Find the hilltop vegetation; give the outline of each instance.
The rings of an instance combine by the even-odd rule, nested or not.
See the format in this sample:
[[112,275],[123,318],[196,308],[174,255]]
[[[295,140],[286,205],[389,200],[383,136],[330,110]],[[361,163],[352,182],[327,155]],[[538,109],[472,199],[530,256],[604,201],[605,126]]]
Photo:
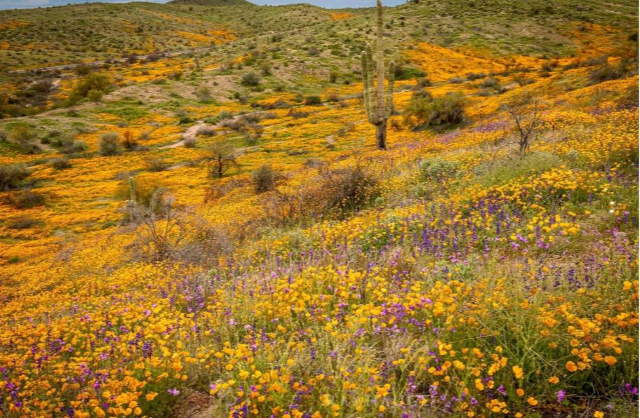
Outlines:
[[387,150],[380,150],[364,103],[360,56],[375,35],[372,9],[328,10],[310,6],[260,7],[240,1],[204,0],[154,4],[95,4],[0,13],[0,60],[2,67],[0,110],[0,416],[350,417],[513,416],[629,417],[638,415],[638,112],[637,3],[630,1],[422,1],[385,10],[384,54],[396,63],[393,105],[385,114]]

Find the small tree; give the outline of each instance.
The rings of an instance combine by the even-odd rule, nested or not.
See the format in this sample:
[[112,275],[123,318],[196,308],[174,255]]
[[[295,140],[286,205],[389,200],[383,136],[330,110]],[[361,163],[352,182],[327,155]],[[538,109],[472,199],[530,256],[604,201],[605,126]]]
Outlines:
[[531,94],[527,93],[516,97],[503,107],[511,117],[517,137],[517,141],[520,157],[524,157],[529,148],[531,143],[534,139],[541,124],[541,104],[539,99]]
[[236,159],[236,151],[229,143],[215,143],[209,147],[211,165],[209,171],[211,177],[220,178],[233,166],[238,166]]
[[[393,99],[394,67],[393,61],[388,65],[389,69],[385,68],[385,58],[383,40],[383,10],[381,1],[377,0],[377,33],[374,53],[369,46],[362,55],[362,66],[363,84],[364,90],[363,95],[365,107],[369,122],[376,127],[376,142],[379,149],[386,149],[387,122],[393,111]],[[385,75],[387,75],[388,81],[386,89],[385,88]]]
[[124,139],[122,143],[122,144],[126,149],[130,151],[135,150],[138,146],[138,144],[136,140],[135,140],[131,131],[126,131],[124,134]]

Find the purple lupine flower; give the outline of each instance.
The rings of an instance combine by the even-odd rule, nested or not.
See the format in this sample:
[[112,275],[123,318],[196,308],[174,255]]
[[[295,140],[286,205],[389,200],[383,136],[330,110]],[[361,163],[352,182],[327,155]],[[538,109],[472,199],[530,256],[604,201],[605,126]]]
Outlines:
[[172,388],[167,390],[167,392],[173,396],[178,396],[180,393],[180,391],[175,388]]
[[566,396],[566,391],[562,390],[559,390],[556,394],[557,400],[560,404],[561,403],[565,400]]

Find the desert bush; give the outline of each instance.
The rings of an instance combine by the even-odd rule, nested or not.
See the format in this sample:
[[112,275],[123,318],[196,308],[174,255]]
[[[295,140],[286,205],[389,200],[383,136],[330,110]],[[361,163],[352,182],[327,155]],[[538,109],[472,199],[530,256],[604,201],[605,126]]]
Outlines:
[[257,194],[263,193],[274,189],[275,186],[276,174],[270,166],[266,165],[263,165],[252,173],[252,178],[254,189]]
[[60,158],[56,158],[51,161],[51,165],[54,169],[59,170],[67,169],[71,167],[71,163],[69,162],[68,158],[64,157]]
[[195,148],[197,144],[197,142],[195,138],[193,137],[189,137],[185,139],[184,139],[183,143],[186,148]]
[[200,102],[208,102],[212,100],[212,97],[210,89],[205,85],[201,85],[196,91],[196,96]]
[[118,135],[115,133],[106,133],[102,135],[100,143],[100,154],[104,156],[112,156],[118,154],[118,150],[119,146],[118,141]]
[[394,69],[394,76],[396,80],[405,80],[425,77],[426,73],[422,70],[418,68],[410,66],[402,65],[397,65]]
[[439,183],[442,183],[458,174],[460,169],[458,163],[438,158],[434,158],[430,159],[425,159],[420,162],[419,167],[419,171],[421,180]]
[[9,138],[18,148],[22,153],[29,154],[35,154],[41,152],[41,148],[37,140],[37,136],[35,132],[31,127],[23,125],[19,125],[13,129]]
[[306,184],[289,193],[285,193],[275,190],[263,194],[261,202],[267,221],[279,225],[286,225],[320,217],[333,218],[342,218],[352,212],[363,209],[371,203],[380,194],[379,181],[375,175],[361,166],[350,167],[331,170],[320,164],[318,175]]
[[261,81],[259,76],[255,73],[251,72],[244,75],[241,80],[241,84],[245,86],[254,87],[258,86],[259,85]]
[[287,115],[296,119],[308,117],[309,115],[309,113],[293,109],[292,107],[288,112]]
[[490,77],[485,79],[481,84],[480,82],[480,87],[485,88],[499,89],[500,88],[500,84],[498,80],[494,77]]
[[514,80],[520,87],[531,84],[535,82],[535,80],[528,78],[520,74],[519,74],[514,77]]
[[27,178],[31,174],[26,165],[24,164],[11,164],[7,165],[0,165],[0,190],[8,190],[18,188],[23,180]]
[[41,221],[35,218],[28,216],[20,216],[9,221],[7,226],[11,229],[17,229],[17,230],[33,228],[41,225],[42,223]]
[[593,70],[589,75],[589,79],[592,84],[600,83],[606,81],[622,78],[625,74],[625,70],[622,64],[612,65],[607,63]]
[[99,73],[91,73],[76,83],[70,94],[68,100],[68,104],[72,105],[84,98],[88,98],[90,93],[94,99],[99,95],[100,97],[112,87],[113,83],[111,79],[108,75]]
[[70,140],[62,143],[60,151],[65,154],[74,154],[82,152],[87,150],[87,145],[83,141],[75,140]]
[[92,102],[97,102],[101,101],[102,97],[104,96],[104,92],[100,90],[91,89],[87,94],[87,99]]
[[324,171],[321,175],[319,187],[322,212],[335,212],[338,216],[343,216],[350,212],[361,210],[370,203],[373,199],[379,195],[378,180],[369,172],[359,166],[341,169]]
[[469,81],[472,81],[486,77],[486,74],[484,73],[467,73],[466,76]]
[[639,103],[639,93],[638,84],[636,83],[628,87],[617,101],[617,105],[621,108],[637,108]]
[[157,157],[153,157],[152,158],[148,158],[145,162],[147,170],[154,172],[158,172],[166,170],[168,168],[168,164],[162,159]]
[[44,205],[45,199],[43,195],[39,193],[29,190],[25,190],[16,192],[9,196],[9,201],[15,208],[20,209],[27,209],[35,207]]
[[124,134],[124,138],[122,142],[123,147],[128,150],[130,151],[134,150],[138,147],[138,143],[137,142],[134,138],[132,133],[130,131],[126,131]]
[[197,135],[205,136],[207,137],[211,137],[216,135],[216,130],[211,126],[205,126],[207,125],[200,127],[197,132]]
[[307,105],[313,106],[320,105],[322,104],[322,100],[321,97],[317,96],[306,96],[304,100],[304,104]]
[[163,208],[159,201],[154,201],[161,194],[165,192],[166,188],[156,180],[137,176],[132,178],[131,176],[122,180],[117,187],[114,197],[119,200],[129,201],[148,209],[153,209],[154,212],[161,212]]
[[423,96],[413,97],[405,111],[405,124],[415,129],[421,129],[429,127],[439,127],[453,125],[463,122],[464,118],[464,97],[461,93],[455,92],[436,98],[431,98],[428,96]]

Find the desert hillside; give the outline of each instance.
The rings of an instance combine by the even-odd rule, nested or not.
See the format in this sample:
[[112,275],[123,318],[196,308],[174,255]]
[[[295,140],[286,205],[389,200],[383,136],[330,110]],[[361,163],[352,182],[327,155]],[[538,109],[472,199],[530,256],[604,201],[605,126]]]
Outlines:
[[168,3],[90,4],[0,12],[0,417],[412,417],[637,417],[638,413],[638,2],[630,0],[506,1],[418,0],[384,10],[380,28],[376,9],[325,9],[309,5],[259,6],[243,0],[178,0]]

